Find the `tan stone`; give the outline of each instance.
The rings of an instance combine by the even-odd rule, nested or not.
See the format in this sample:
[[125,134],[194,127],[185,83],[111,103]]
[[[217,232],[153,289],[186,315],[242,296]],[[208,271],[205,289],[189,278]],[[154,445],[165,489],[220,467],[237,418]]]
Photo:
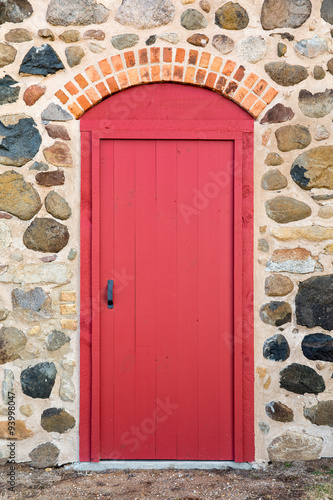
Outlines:
[[60,300],[64,302],[75,302],[76,300],[76,293],[73,291],[62,291],[60,294]]
[[271,233],[276,239],[284,241],[291,240],[296,240],[303,239],[315,242],[320,241],[324,241],[329,239],[333,239],[333,227],[324,227],[316,225],[311,226],[297,227],[280,227],[271,229]]
[[65,319],[61,319],[61,328],[69,330],[77,330],[77,320]]
[[332,254],[333,256],[333,244],[330,244],[326,246],[325,247],[324,249],[325,253],[330,254]]
[[308,190],[314,188],[322,188],[333,189],[333,146],[321,146],[308,150],[297,157],[292,165],[291,172],[291,178],[303,189]]
[[275,133],[277,141],[277,145],[280,151],[284,152],[288,152],[297,149],[304,149],[310,144],[311,140],[311,136],[309,130],[305,127],[301,125],[289,125],[279,128]]
[[323,446],[323,442],[322,438],[317,437],[306,434],[293,431],[290,430],[275,438],[270,444],[268,448],[269,460],[281,462],[288,461],[288,462],[293,461],[314,460],[319,458]]
[[58,167],[72,167],[73,163],[71,154],[70,149],[67,144],[63,143],[57,140],[52,147],[45,148],[43,152],[46,160],[52,164]]
[[17,50],[13,47],[12,46],[5,43],[0,43],[0,68],[1,68],[14,62],[15,58],[16,58]]
[[76,314],[76,304],[62,304],[61,306],[60,304],[60,309],[61,315],[67,315]]
[[21,406],[20,405],[19,409],[22,414],[27,417],[29,417],[33,414],[33,410],[30,404],[26,404]]
[[263,386],[265,390],[266,388],[266,390],[270,387],[271,383],[271,376],[269,376],[266,381],[264,385]]
[[265,281],[265,291],[266,295],[271,296],[283,296],[288,294],[292,292],[294,288],[294,285],[290,278],[281,274],[278,274],[267,277]]
[[312,212],[311,208],[305,203],[290,197],[282,196],[278,196],[270,200],[265,203],[266,212],[268,216],[275,221],[279,223],[286,223],[301,220],[310,216]]
[[69,282],[72,276],[72,273],[68,264],[62,263],[43,263],[41,264],[31,264],[16,266],[7,266],[5,272],[0,273],[0,283],[22,283],[26,284],[43,283],[47,283],[64,284]]
[[325,205],[327,206],[320,207],[318,212],[318,216],[322,218],[327,219],[331,218],[333,215],[333,206],[329,205]]
[[267,368],[262,366],[258,367],[257,366],[256,372],[258,373],[259,377],[260,378],[264,378],[266,376],[267,372]]
[[16,420],[15,423],[15,427],[14,434],[10,435],[10,431],[8,428],[10,422],[6,421],[0,421],[0,439],[13,440],[23,440],[29,438],[33,436],[33,432],[29,429],[26,426],[25,422],[21,420]]

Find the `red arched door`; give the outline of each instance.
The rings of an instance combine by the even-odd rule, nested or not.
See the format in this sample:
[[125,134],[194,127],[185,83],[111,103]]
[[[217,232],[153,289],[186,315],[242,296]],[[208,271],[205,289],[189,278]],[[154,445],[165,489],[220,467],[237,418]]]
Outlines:
[[249,136],[254,122],[249,115],[229,101],[202,89],[171,84],[156,84],[129,90],[109,99],[87,113],[81,121],[84,148],[91,144],[91,163],[92,179],[92,280],[88,285],[92,287],[92,382],[99,395],[98,417],[92,393],[92,416],[98,426],[99,459],[235,460],[240,456],[240,439],[244,458],[244,414],[241,371],[243,363],[241,346],[242,326],[242,171],[243,156],[251,157],[250,141],[245,152],[245,136]]

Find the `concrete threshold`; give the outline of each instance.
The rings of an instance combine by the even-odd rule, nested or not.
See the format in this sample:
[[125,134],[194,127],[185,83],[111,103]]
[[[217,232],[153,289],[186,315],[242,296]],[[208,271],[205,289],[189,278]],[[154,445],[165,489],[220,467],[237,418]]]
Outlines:
[[66,465],[64,469],[70,469],[78,471],[87,471],[98,472],[110,470],[155,470],[169,469],[186,470],[196,469],[203,470],[210,470],[215,469],[219,470],[232,469],[248,470],[255,469],[261,469],[262,467],[256,463],[238,463],[231,461],[184,461],[162,460],[126,460],[112,461],[105,460],[98,462],[76,462],[70,465]]

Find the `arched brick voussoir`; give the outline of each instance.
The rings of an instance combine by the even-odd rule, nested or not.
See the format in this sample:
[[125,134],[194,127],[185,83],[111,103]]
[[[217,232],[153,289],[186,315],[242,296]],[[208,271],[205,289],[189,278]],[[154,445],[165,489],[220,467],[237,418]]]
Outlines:
[[165,82],[172,82],[196,85],[210,89],[225,96],[239,105],[256,118],[262,113],[268,104],[278,95],[278,91],[269,85],[266,81],[244,67],[225,57],[217,56],[207,51],[194,49],[154,47],[130,50],[103,59],[94,65],[89,66],[56,92],[56,96],[68,109],[77,120],[88,110],[109,96],[126,88],[148,83]]

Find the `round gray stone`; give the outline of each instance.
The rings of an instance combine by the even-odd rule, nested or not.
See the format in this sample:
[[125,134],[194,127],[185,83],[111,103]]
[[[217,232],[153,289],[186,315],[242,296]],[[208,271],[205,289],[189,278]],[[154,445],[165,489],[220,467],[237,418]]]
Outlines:
[[139,36],[136,34],[125,34],[123,35],[117,35],[112,37],[111,40],[112,45],[118,50],[122,50],[135,46],[139,41]]
[[132,0],[123,0],[117,11],[115,19],[118,22],[123,25],[128,25],[133,26],[139,29],[149,29],[168,24],[174,20],[175,14],[175,4],[170,0],[136,0],[135,2]]
[[285,62],[282,62],[271,62],[266,64],[264,68],[272,80],[282,86],[292,86],[297,84],[305,80],[308,76],[308,70],[304,67],[300,65],[291,65]]
[[227,54],[231,52],[234,49],[235,45],[234,41],[229,37],[226,35],[214,35],[212,41],[212,45],[223,54]]
[[309,18],[312,10],[312,5],[310,0],[264,0],[261,13],[261,23],[264,30],[272,30],[278,28],[299,28]]
[[191,8],[189,8],[182,13],[181,18],[181,24],[185,29],[190,30],[196,30],[205,28],[209,25],[205,17],[198,10]]
[[56,445],[50,442],[49,442],[36,446],[29,454],[31,461],[28,465],[35,468],[48,468],[57,465],[58,460],[60,452]]
[[249,18],[246,10],[238,3],[229,1],[218,9],[215,14],[215,22],[220,28],[228,30],[240,30],[244,29],[248,26],[249,22]]
[[80,64],[85,54],[85,52],[83,48],[79,46],[70,46],[65,49],[65,53],[66,55],[67,61],[70,67],[72,67],[76,66]]
[[102,3],[98,3],[94,0],[75,0],[75,2],[72,0],[51,0],[48,6],[46,17],[48,22],[52,25],[57,26],[83,25],[98,24],[106,22],[109,16],[109,10]]

